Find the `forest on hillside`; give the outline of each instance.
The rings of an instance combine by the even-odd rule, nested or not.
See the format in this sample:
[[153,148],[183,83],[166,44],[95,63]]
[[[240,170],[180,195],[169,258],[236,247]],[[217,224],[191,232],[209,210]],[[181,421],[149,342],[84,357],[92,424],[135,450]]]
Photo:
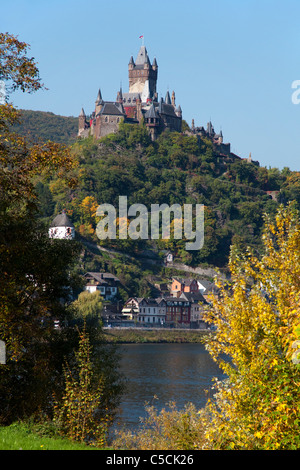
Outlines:
[[[118,250],[126,254],[140,254],[149,250],[157,256],[165,250],[171,250],[176,260],[191,266],[208,265],[222,267],[226,266],[231,245],[234,244],[242,248],[250,246],[259,252],[261,248],[261,236],[265,213],[274,214],[280,202],[295,200],[300,204],[300,183],[299,174],[288,169],[266,168],[239,158],[229,158],[219,153],[210,140],[185,133],[165,131],[155,142],[151,140],[145,127],[122,123],[118,133],[109,135],[97,142],[92,138],[77,140],[72,146],[72,154],[77,165],[70,176],[77,183],[71,188],[63,182],[61,177],[45,177],[41,174],[35,181],[38,194],[41,218],[48,224],[62,209],[66,210],[82,240]],[[204,247],[200,250],[190,251],[185,250],[185,240],[175,240],[173,236],[168,240],[99,240],[95,232],[97,221],[95,214],[99,204],[107,203],[118,207],[118,199],[120,195],[128,197],[128,206],[137,203],[144,204],[150,210],[150,204],[203,204],[205,217]],[[92,255],[84,267],[95,270],[108,268],[104,260]],[[126,278],[126,270],[120,268],[115,273]],[[276,191],[276,199],[271,198],[267,191]],[[132,282],[132,273],[128,273],[127,284]]]
[[78,130],[78,117],[69,117],[57,115],[51,112],[38,111],[24,110],[20,110],[21,118],[19,122],[14,123],[13,130],[19,134],[33,141],[40,141],[44,142],[50,140],[55,142],[69,145],[76,141]]

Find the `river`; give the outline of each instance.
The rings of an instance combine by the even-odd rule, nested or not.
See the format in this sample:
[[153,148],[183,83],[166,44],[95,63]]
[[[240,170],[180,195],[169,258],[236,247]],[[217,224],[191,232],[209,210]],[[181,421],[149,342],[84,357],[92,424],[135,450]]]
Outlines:
[[198,409],[204,406],[211,392],[212,378],[216,377],[220,379],[224,376],[201,343],[194,344],[175,344],[166,343],[162,344],[136,344],[122,345],[121,349],[122,353],[121,370],[126,379],[126,390],[121,403],[118,422],[118,427],[124,426],[129,429],[134,429],[140,421],[139,417],[146,417],[145,402],[156,406],[160,410],[171,401],[176,402],[177,408],[182,409],[185,403],[192,402]]

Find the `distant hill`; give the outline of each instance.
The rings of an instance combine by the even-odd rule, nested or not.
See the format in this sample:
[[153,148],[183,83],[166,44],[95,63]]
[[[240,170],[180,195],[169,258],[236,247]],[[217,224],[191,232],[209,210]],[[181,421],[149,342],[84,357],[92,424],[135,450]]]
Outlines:
[[58,143],[67,144],[73,144],[76,140],[78,129],[78,117],[68,117],[56,115],[53,113],[49,112],[26,110],[20,110],[21,112],[22,118],[19,124],[15,125],[13,129],[20,134],[34,140],[40,140],[44,141],[51,140]]

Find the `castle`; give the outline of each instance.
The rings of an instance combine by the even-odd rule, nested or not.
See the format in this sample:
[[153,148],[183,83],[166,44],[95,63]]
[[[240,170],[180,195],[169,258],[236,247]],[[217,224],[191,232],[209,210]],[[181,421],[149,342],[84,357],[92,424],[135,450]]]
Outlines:
[[135,60],[131,57],[128,65],[129,83],[129,92],[123,93],[121,87],[116,96],[116,101],[103,101],[100,89],[98,93],[95,104],[95,109],[89,119],[82,108],[79,118],[79,124],[78,137],[85,138],[92,134],[97,140],[106,135],[118,131],[120,121],[137,124],[144,122],[153,141],[160,133],[167,128],[173,131],[181,132],[182,120],[182,111],[180,106],[177,107],[175,103],[175,91],[170,95],[168,90],[165,97],[158,99],[158,95],[156,89],[157,84],[158,68],[156,58],[150,63],[146,47],[142,45]]

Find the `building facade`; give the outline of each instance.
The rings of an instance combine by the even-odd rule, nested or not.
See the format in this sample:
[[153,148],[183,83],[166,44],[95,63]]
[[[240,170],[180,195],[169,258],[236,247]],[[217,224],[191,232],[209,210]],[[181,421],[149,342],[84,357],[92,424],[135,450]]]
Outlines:
[[151,64],[146,47],[144,45],[140,47],[136,60],[131,57],[128,65],[129,91],[124,94],[121,88],[117,93],[115,101],[103,101],[100,89],[95,102],[95,108],[89,118],[82,107],[79,117],[79,122],[78,137],[85,138],[92,134],[97,140],[111,133],[117,132],[121,121],[136,124],[140,124],[144,122],[153,141],[165,129],[169,129],[173,131],[181,132],[182,122],[182,111],[180,106],[177,107],[175,101],[175,94],[174,90],[171,98],[168,91],[164,97],[158,98],[157,89],[158,67],[156,57]]
[[133,297],[128,299],[124,306],[122,310],[122,314],[126,319],[130,320],[134,320],[137,324],[141,325],[152,326],[162,326],[165,324],[166,316],[166,303],[164,299],[160,299],[142,298]]
[[177,278],[173,277],[172,282],[170,287],[170,291],[173,296],[179,296],[183,292],[188,292],[195,293],[199,291],[199,288],[197,280],[188,278]]
[[109,273],[89,272],[84,275],[86,282],[85,290],[91,293],[99,291],[104,300],[112,300],[116,297],[118,293],[118,289],[120,281],[117,277]]

